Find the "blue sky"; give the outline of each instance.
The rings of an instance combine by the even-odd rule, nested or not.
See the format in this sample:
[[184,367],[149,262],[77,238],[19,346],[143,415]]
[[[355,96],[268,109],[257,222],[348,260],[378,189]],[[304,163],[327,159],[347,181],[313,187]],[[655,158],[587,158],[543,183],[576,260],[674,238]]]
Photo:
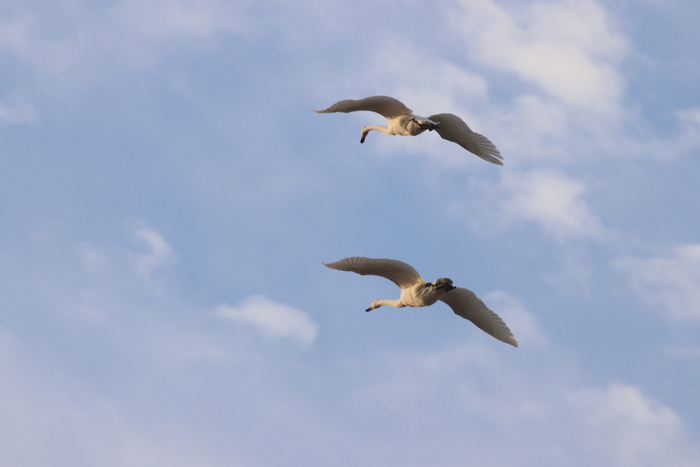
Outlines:
[[[699,8],[694,1],[445,1],[437,5],[415,1],[104,1],[6,1],[0,7],[0,278],[0,464],[38,466],[274,465],[689,466],[700,466],[700,192],[700,97]],[[385,257],[409,262],[428,280],[444,277],[472,290],[506,321],[521,345],[516,349],[490,338],[440,303],[430,308],[363,310],[375,299],[398,298],[398,289],[387,280],[329,270],[320,264],[351,256]],[[360,127],[384,120],[371,113],[318,115],[312,112],[344,98],[395,96],[421,116],[451,111],[494,142],[504,156],[504,168],[489,164],[431,133],[412,138],[371,133],[360,146]]]

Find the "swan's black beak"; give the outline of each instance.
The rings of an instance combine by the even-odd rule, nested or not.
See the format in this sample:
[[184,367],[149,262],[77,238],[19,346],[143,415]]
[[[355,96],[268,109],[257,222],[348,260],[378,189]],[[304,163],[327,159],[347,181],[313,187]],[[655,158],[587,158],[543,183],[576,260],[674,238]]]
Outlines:
[[424,130],[428,129],[426,130],[432,131],[440,128],[439,125],[429,120],[426,121],[421,123],[419,123],[419,127]]

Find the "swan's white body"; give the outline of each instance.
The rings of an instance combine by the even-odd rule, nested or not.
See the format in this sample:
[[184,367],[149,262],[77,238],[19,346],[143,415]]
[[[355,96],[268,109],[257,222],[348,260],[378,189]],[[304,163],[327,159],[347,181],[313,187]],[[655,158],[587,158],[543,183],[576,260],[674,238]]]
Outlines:
[[456,314],[472,322],[478,327],[495,338],[501,341],[517,347],[518,344],[511,331],[498,315],[491,310],[472,292],[465,288],[457,288],[452,285],[452,280],[445,278],[438,279],[433,283],[426,283],[412,266],[397,260],[385,259],[374,259],[362,257],[350,257],[331,263],[322,263],[327,267],[343,271],[350,271],[363,275],[375,275],[387,278],[400,287],[401,293],[399,300],[374,300],[366,312],[386,305],[399,308],[407,306],[416,307],[431,306],[439,300],[449,305]]
[[375,130],[390,135],[417,136],[426,130],[435,131],[444,139],[453,142],[459,145],[483,159],[498,165],[503,165],[503,158],[498,150],[490,140],[481,134],[473,132],[464,121],[455,115],[447,113],[433,115],[427,118],[417,116],[399,100],[386,96],[375,96],[357,100],[345,100],[338,102],[323,110],[313,110],[318,113],[326,113],[364,111],[372,111],[378,113],[387,118],[388,126],[375,125],[362,127],[361,143],[363,143],[369,131]]

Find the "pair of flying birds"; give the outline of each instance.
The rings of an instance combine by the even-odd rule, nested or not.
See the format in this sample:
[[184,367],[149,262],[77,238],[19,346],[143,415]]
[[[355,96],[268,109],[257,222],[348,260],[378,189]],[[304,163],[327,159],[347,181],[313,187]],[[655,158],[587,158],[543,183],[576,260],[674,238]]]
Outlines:
[[[407,306],[416,307],[431,306],[439,300],[448,304],[456,314],[468,320],[487,333],[499,340],[517,347],[518,344],[511,331],[498,315],[488,308],[474,293],[467,289],[453,286],[453,281],[447,278],[442,278],[426,283],[412,266],[397,260],[350,257],[331,263],[322,263],[327,267],[343,271],[350,271],[363,275],[375,275],[387,278],[401,288],[401,294],[399,300],[374,300],[366,312],[386,305],[400,308]],[[483,159],[494,164],[503,165],[501,154],[492,142],[481,134],[472,131],[465,122],[455,115],[447,113],[433,115],[427,118],[414,115],[412,110],[396,99],[386,96],[376,96],[358,100],[345,100],[338,102],[323,110],[314,110],[318,113],[327,113],[363,111],[372,111],[380,114],[389,120],[387,126],[372,125],[363,127],[360,142],[363,144],[369,131],[375,130],[390,135],[417,136],[425,131],[435,131],[444,139],[459,145]]]

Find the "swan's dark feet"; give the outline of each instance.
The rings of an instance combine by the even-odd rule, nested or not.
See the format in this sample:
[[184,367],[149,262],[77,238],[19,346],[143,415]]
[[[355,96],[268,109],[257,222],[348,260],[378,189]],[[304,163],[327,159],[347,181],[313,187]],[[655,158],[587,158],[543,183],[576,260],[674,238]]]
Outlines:
[[369,312],[371,311],[371,308],[369,308],[364,311]]

